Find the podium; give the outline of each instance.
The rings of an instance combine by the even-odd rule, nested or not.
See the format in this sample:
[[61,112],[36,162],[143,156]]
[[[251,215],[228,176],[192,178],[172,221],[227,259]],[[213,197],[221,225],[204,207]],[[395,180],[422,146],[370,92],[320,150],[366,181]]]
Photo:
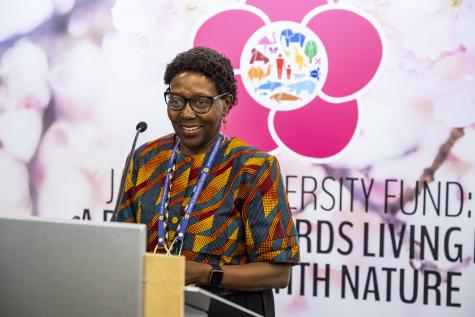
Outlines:
[[74,220],[54,220],[35,217],[23,218],[0,218],[0,316],[5,317],[30,316],[47,317],[75,317],[94,316],[109,317],[204,316],[211,299],[220,301],[251,316],[259,315],[203,289],[192,286],[184,287],[185,271],[185,257],[150,254],[145,252],[146,226],[137,224],[109,223],[98,223]]
[[[144,283],[145,293],[144,302],[145,308],[144,313],[144,317],[168,316],[181,316],[193,317],[206,316],[211,299],[224,303],[232,309],[240,311],[247,316],[261,317],[256,313],[197,286],[184,286],[184,278],[185,262],[184,257],[174,256],[169,256],[158,254],[145,254],[145,276]],[[169,304],[163,305],[164,302]]]

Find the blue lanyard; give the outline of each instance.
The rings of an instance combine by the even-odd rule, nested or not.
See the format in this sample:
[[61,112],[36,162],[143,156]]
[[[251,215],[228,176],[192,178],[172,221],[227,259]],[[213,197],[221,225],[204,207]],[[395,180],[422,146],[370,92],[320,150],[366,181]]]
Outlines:
[[[185,213],[180,222],[178,230],[178,234],[172,242],[170,248],[172,250],[174,242],[179,241],[182,243],[189,220],[192,211],[202,190],[207,177],[220,146],[223,139],[221,133],[213,147],[204,167],[202,168],[199,179],[196,186],[194,187],[191,199],[185,208]],[[167,173],[165,179],[161,200],[159,207],[158,236],[158,246],[165,246],[165,222],[166,202],[170,188],[170,183],[173,176],[173,167],[175,163],[176,156],[180,142],[179,138],[175,145],[167,167]]]

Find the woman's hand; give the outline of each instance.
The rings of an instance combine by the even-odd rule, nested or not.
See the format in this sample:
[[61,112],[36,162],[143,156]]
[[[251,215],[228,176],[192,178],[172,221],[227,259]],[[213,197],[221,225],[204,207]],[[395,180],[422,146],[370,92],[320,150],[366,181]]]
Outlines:
[[185,272],[185,285],[193,284],[200,285],[208,285],[208,278],[212,268],[212,266],[208,264],[201,263],[190,261],[186,261]]

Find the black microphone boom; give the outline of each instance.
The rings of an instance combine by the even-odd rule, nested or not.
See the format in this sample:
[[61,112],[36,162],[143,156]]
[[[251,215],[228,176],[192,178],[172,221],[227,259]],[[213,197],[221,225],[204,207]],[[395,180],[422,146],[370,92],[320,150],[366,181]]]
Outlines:
[[142,121],[137,124],[136,129],[136,133],[130,153],[126,161],[126,163],[124,171],[122,175],[120,186],[119,194],[116,203],[113,214],[110,221],[116,221],[117,215],[120,205],[120,203],[123,197],[125,189],[125,183],[126,177],[130,171],[129,170],[130,161],[132,157],[135,150],[136,144],[138,137],[139,134],[143,132],[147,129],[147,123]]

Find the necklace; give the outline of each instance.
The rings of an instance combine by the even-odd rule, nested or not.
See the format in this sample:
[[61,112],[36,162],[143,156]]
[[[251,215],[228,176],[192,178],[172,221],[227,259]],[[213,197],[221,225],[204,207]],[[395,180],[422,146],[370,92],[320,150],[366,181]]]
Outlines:
[[181,139],[178,138],[167,166],[167,173],[165,177],[161,199],[158,212],[159,213],[158,228],[158,241],[154,252],[156,252],[159,246],[164,247],[167,255],[172,255],[174,244],[178,242],[180,243],[180,248],[178,254],[179,256],[181,254],[185,232],[192,211],[202,190],[207,177],[220,146],[224,139],[222,135],[220,134],[217,139],[204,166],[201,171],[199,179],[192,192],[192,196],[189,202],[185,207],[184,212],[184,216],[182,217],[177,229],[178,233],[174,238],[170,244],[170,246],[167,246],[165,234],[165,215],[167,211],[167,204],[169,197],[169,195],[176,157]]

